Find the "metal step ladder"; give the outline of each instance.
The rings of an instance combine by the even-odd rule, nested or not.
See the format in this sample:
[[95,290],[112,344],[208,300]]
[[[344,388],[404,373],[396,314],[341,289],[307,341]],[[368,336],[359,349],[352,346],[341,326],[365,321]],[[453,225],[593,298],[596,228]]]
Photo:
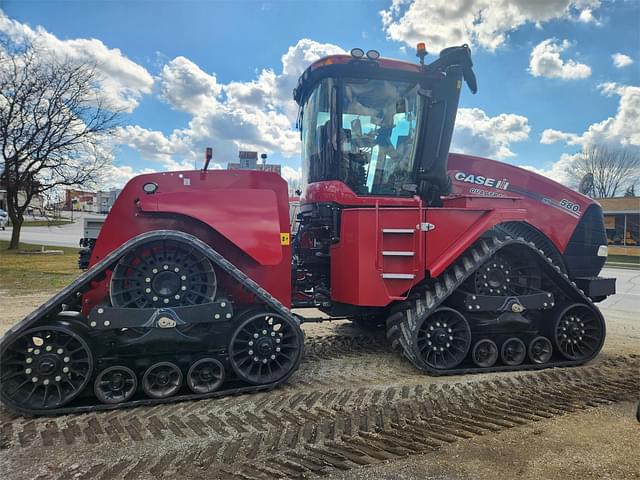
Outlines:
[[[416,254],[415,247],[416,240],[415,239],[416,230],[411,228],[381,228],[382,238],[381,248],[382,260],[382,270],[381,274],[382,278],[390,280],[411,280],[416,277],[415,270],[415,258]],[[395,239],[394,243],[395,249],[385,249],[385,244],[389,242],[392,238]],[[397,243],[406,244],[406,249],[400,250],[397,249]],[[389,262],[394,264],[393,272],[389,271]]]

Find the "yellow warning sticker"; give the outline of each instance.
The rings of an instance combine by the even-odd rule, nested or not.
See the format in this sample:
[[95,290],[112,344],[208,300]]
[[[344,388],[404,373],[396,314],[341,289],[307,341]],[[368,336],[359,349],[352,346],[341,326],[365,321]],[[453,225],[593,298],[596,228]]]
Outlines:
[[290,245],[290,233],[286,232],[280,234],[280,239],[281,245],[286,246]]

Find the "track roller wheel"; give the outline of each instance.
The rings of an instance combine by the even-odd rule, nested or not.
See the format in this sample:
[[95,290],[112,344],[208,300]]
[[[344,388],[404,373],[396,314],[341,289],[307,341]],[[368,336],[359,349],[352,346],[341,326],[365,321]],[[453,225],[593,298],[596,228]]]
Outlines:
[[524,342],[518,338],[513,337],[508,339],[503,343],[501,351],[501,356],[503,363],[509,366],[513,366],[520,365],[525,359],[527,351]]
[[60,407],[67,404],[83,391],[90,380],[93,368],[93,356],[87,343],[78,332],[65,325],[53,325],[28,330],[6,346],[0,354],[1,373],[0,378],[0,396],[6,404],[17,409],[44,410]]
[[137,389],[138,383],[135,373],[129,368],[125,366],[112,366],[102,371],[97,377],[94,383],[94,392],[96,397],[102,402],[108,404],[115,404],[127,401],[134,395]]
[[225,371],[222,363],[215,359],[211,358],[202,358],[191,365],[187,375],[187,383],[190,389],[195,393],[204,394],[213,392],[219,388],[224,381],[225,375]]
[[239,324],[230,341],[229,352],[230,363],[237,376],[242,380],[255,385],[273,383],[286,377],[294,371],[300,360],[303,347],[303,340],[302,333],[298,325],[286,318],[275,313],[265,312],[252,312]]
[[499,357],[499,351],[497,345],[491,339],[482,339],[475,343],[472,352],[472,361],[479,367],[484,368],[488,368],[494,365]]
[[577,303],[569,306],[561,312],[556,321],[554,329],[554,340],[559,352],[566,358],[570,360],[585,360],[596,354],[600,349],[604,341],[605,331],[605,326],[601,315],[591,307],[585,304],[581,304]]
[[159,362],[149,367],[144,374],[142,381],[142,387],[144,392],[151,398],[166,398],[171,396],[178,392],[182,384],[183,376],[179,367],[171,362]]
[[428,316],[418,328],[416,342],[419,358],[431,368],[445,370],[454,368],[463,361],[469,350],[471,342],[471,334],[469,324],[463,315],[456,310],[446,307],[441,307],[432,314]]
[[531,341],[529,345],[528,350],[529,357],[532,362],[536,364],[542,364],[547,363],[551,359],[553,351],[552,343],[548,338],[541,336],[535,338]]

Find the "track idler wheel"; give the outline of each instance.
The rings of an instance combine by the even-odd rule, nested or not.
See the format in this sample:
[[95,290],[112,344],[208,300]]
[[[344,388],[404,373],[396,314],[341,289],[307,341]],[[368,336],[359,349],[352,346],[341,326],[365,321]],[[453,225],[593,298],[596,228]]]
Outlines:
[[501,357],[504,364],[510,366],[516,366],[521,364],[525,359],[527,351],[524,342],[518,338],[513,337],[508,339],[503,343],[501,351]]
[[275,313],[254,311],[248,314],[236,329],[231,339],[229,349],[229,357],[232,368],[240,379],[253,385],[267,384],[279,381],[285,378],[295,370],[300,360],[303,349],[303,337],[299,326],[287,318]]
[[601,314],[588,305],[576,303],[565,308],[557,317],[554,328],[554,340],[559,353],[569,360],[586,360],[595,355],[601,349],[605,335],[605,325]]
[[472,360],[478,367],[485,368],[493,367],[499,357],[500,353],[496,344],[491,339],[482,339],[475,343],[472,352]]
[[93,356],[89,346],[81,335],[68,326],[54,325],[46,327],[39,327],[28,330],[7,345],[0,354],[0,396],[3,402],[16,409],[43,410],[57,408],[69,403],[83,391],[91,378],[93,367]]
[[538,264],[528,255],[524,255],[516,249],[507,249],[493,256],[478,269],[473,277],[473,286],[475,293],[482,295],[498,296],[524,295],[540,290],[542,276]]
[[135,393],[138,385],[137,378],[134,372],[129,368],[125,366],[112,366],[102,371],[97,377],[94,383],[94,391],[96,398],[102,402],[108,404],[115,404],[124,402],[130,400]]
[[203,394],[214,392],[221,386],[225,378],[225,371],[222,363],[215,359],[211,358],[202,358],[194,363],[190,368],[187,374],[187,383],[189,387],[194,393]]
[[541,336],[535,338],[531,341],[529,345],[528,350],[529,357],[532,362],[536,364],[544,364],[548,362],[551,358],[553,353],[553,347],[551,342],[548,338]]
[[416,342],[417,352],[421,361],[431,368],[445,370],[454,368],[462,362],[470,349],[471,341],[471,333],[469,325],[466,319],[459,311],[446,307],[441,307],[426,318],[418,328]]
[[143,391],[151,398],[166,398],[170,397],[179,391],[182,385],[183,376],[179,367],[171,362],[159,362],[148,368],[143,377],[142,384]]

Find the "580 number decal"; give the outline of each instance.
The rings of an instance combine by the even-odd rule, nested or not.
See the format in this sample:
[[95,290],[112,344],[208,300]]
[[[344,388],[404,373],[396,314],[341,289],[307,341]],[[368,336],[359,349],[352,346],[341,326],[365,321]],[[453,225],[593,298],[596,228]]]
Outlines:
[[566,199],[562,199],[560,202],[560,206],[568,210],[577,213],[581,212],[580,211],[580,206],[577,204],[570,201]]

